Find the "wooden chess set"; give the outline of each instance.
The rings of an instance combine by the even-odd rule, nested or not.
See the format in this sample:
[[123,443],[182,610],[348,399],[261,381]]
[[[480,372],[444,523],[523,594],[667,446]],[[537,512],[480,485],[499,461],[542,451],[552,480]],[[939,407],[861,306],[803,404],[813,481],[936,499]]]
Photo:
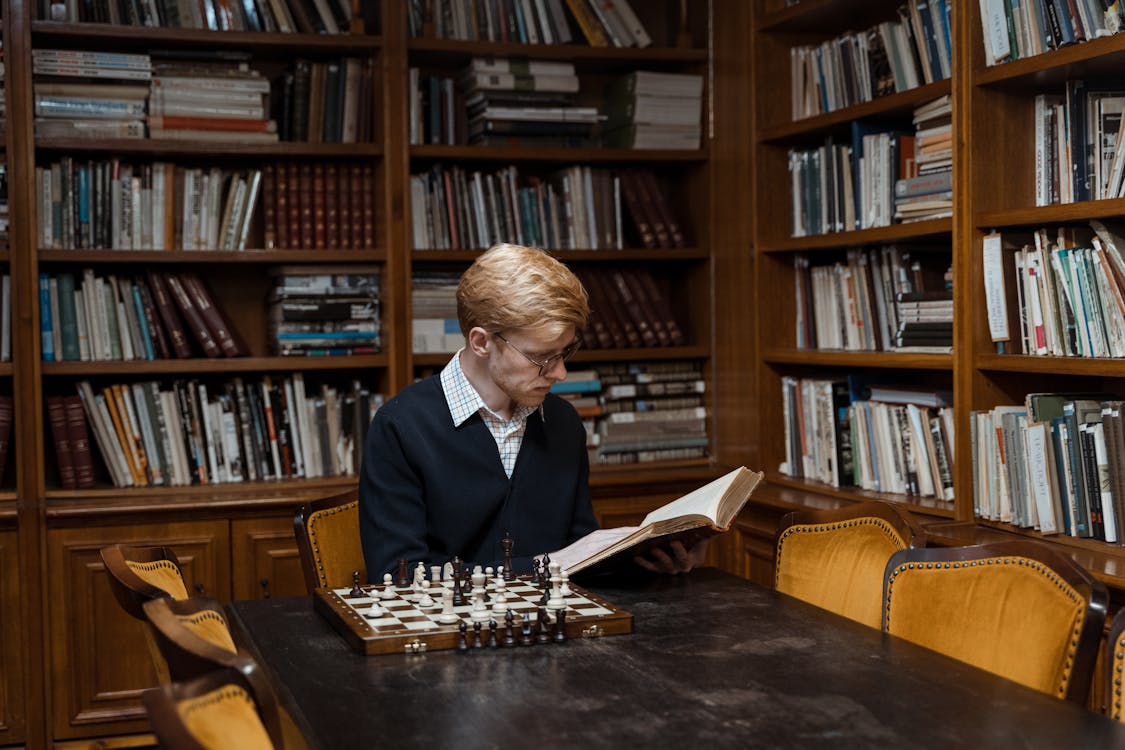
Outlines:
[[365,654],[420,653],[430,650],[496,648],[560,642],[568,639],[632,633],[633,615],[591,593],[569,583],[556,564],[546,562],[532,575],[515,576],[501,567],[495,571],[477,566],[471,572],[456,559],[444,567],[432,566],[429,580],[421,563],[415,569],[413,582],[407,581],[405,561],[400,561],[397,577],[386,574],[382,584],[360,586],[358,571],[350,588],[322,588],[313,593],[314,608],[324,616],[355,650]]

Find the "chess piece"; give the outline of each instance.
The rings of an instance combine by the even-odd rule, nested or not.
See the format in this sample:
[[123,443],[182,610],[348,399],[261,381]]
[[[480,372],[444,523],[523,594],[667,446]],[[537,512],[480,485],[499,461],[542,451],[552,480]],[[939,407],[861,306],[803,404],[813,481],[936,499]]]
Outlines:
[[566,616],[566,608],[560,610],[556,612],[554,641],[557,643],[561,643],[567,641],[567,636],[565,632]]
[[534,644],[534,640],[532,636],[532,627],[529,616],[522,616],[521,633],[519,641],[519,646],[529,646]]
[[407,562],[405,558],[399,558],[397,562],[397,575],[395,579],[395,586],[399,588],[405,588],[409,586],[409,580],[407,570]]
[[489,630],[488,648],[493,649],[497,648],[499,644],[497,637],[497,621],[494,619],[490,619],[488,624]]
[[441,566],[437,565],[432,565],[430,568],[431,573],[430,577],[432,581],[437,582],[442,581],[441,570]]
[[463,606],[465,602],[461,576],[462,563],[459,557],[454,557],[451,566],[451,579],[453,583],[453,598],[454,606]]
[[430,609],[436,606],[435,601],[429,593],[427,589],[423,589],[423,590],[418,601],[419,608],[424,609]]
[[377,619],[383,616],[385,610],[379,605],[379,600],[375,599],[365,614],[368,619]]
[[466,622],[462,620],[458,628],[459,636],[457,646],[457,650],[463,653],[468,651],[467,634],[467,626]]
[[561,573],[561,587],[560,585],[561,594],[565,597],[571,596],[573,592],[569,585],[569,575],[567,571],[563,570]]
[[366,595],[360,583],[360,570],[355,570],[352,574],[352,581],[353,585],[349,595],[350,598],[364,598]]
[[390,573],[388,573],[383,575],[383,588],[378,597],[383,600],[387,600],[394,599],[396,595],[393,589],[392,577]]
[[501,545],[503,550],[503,578],[507,581],[513,581],[515,577],[512,565],[512,554],[514,542],[509,532],[506,531],[501,541]]
[[502,646],[506,648],[513,647],[517,645],[516,639],[514,633],[514,610],[508,609],[504,617],[505,621],[505,633],[502,642]]
[[507,596],[504,590],[502,589],[496,592],[493,598],[492,613],[498,615],[502,615],[507,609]]
[[442,569],[442,574],[441,578],[444,581],[452,580],[453,576],[453,566],[451,562],[447,561]]
[[450,624],[457,622],[460,618],[454,611],[453,596],[452,590],[443,588],[442,595],[442,610],[438,618],[439,623]]
[[550,643],[552,639],[550,630],[552,621],[546,607],[540,607],[537,611],[537,633],[535,637],[536,642],[540,644]]
[[484,647],[481,634],[482,628],[482,621],[474,621],[473,626],[473,638],[472,649],[479,649]]
[[474,622],[481,621],[487,621],[489,618],[489,614],[486,604],[486,597],[484,584],[486,579],[483,572],[476,572],[472,574],[472,581],[473,587],[471,592],[472,608],[471,618]]
[[557,611],[561,609],[565,609],[566,604],[561,591],[561,585],[562,579],[560,574],[561,566],[559,562],[552,562],[549,564],[550,574],[550,596],[547,602],[547,606],[550,610]]

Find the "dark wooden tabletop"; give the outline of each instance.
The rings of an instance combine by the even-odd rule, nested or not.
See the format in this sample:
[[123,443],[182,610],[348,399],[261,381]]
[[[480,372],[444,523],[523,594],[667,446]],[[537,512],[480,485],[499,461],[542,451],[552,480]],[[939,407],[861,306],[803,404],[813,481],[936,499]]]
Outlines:
[[1062,702],[713,569],[626,587],[589,587],[635,615],[635,634],[522,648],[365,657],[353,652],[304,598],[233,602],[229,607],[232,623],[256,653],[312,746],[326,748],[536,748],[748,748],[803,747],[1066,748],[1125,747],[1125,727],[1073,704]]

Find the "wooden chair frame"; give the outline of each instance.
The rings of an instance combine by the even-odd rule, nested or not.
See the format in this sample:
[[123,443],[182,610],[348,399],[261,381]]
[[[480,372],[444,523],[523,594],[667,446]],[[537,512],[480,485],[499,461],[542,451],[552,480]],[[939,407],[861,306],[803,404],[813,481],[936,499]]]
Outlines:
[[127,564],[126,560],[144,563],[166,560],[171,562],[182,572],[180,562],[171,548],[163,546],[151,547],[135,547],[119,544],[115,544],[100,549],[100,556],[107,570],[114,580],[111,587],[116,598],[124,610],[136,619],[145,621],[146,617],[142,607],[146,601],[159,598],[169,598],[169,593],[140,578]]
[[1043,544],[1029,540],[1012,541],[961,547],[904,549],[895,553],[888,562],[884,576],[882,628],[887,633],[888,599],[896,569],[902,564],[935,565],[950,567],[1000,557],[1023,557],[1043,563],[1082,596],[1087,604],[1081,631],[1075,644],[1071,676],[1068,681],[1065,699],[1083,705],[1087,702],[1100,641],[1106,617],[1108,594],[1106,587],[1073,561]]
[[221,668],[242,669],[248,657],[217,646],[184,626],[179,618],[209,611],[217,613],[226,622],[222,606],[212,599],[195,598],[179,601],[161,597],[144,603],[143,611],[152,627],[157,645],[167,664],[172,680],[183,681],[197,678]]
[[[296,511],[294,517],[294,529],[302,568],[307,588],[310,594],[317,589],[325,586],[324,579],[325,574],[315,530],[310,530],[310,524],[314,523],[319,514],[326,512],[339,512],[345,510],[352,504],[358,505],[358,490],[354,489],[332,496],[323,498],[301,505]],[[361,577],[366,580],[366,571],[361,569]],[[360,545],[358,537],[355,544]]]
[[1125,619],[1125,609],[1120,609],[1112,620],[1106,638],[1105,663],[1105,674],[1106,682],[1105,687],[1106,715],[1117,721],[1125,721],[1123,710],[1123,682],[1125,682],[1125,674],[1118,672],[1115,666],[1115,662],[1119,661],[1125,664]]
[[[280,750],[285,748],[283,737],[281,733],[276,700],[261,671],[253,661],[246,660],[239,668],[230,667],[219,669],[185,682],[175,682],[145,691],[142,697],[149,720],[160,740],[161,747],[171,750],[206,750],[187,729],[177,709],[178,702],[201,696],[227,685],[237,685],[247,691],[253,699],[259,715],[274,747]],[[267,690],[262,692],[263,685]]]

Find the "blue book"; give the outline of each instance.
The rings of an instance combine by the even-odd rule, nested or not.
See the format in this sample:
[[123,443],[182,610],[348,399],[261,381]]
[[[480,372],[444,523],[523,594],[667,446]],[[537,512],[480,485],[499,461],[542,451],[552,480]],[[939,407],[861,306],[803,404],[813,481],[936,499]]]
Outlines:
[[62,352],[58,354],[61,361],[80,361],[80,350],[78,339],[77,312],[75,302],[75,276],[70,273],[60,273],[57,278],[58,307],[60,320],[55,322],[59,326]]
[[565,393],[597,393],[601,391],[602,387],[600,380],[580,380],[578,381],[563,381],[553,384],[550,389],[552,393],[560,394]]
[[529,39],[527,32],[525,20],[523,15],[522,4],[518,0],[512,4],[514,8],[519,37],[518,41],[524,43],[528,43]]
[[53,342],[53,325],[50,300],[50,280],[48,274],[43,273],[39,275],[39,292],[42,354],[43,361],[51,362],[55,361],[55,356]]
[[89,247],[93,244],[90,240],[90,205],[89,172],[88,167],[80,167],[77,171],[79,193],[78,198],[78,236],[80,240],[79,247]]
[[132,286],[132,295],[137,317],[141,332],[141,338],[144,346],[145,358],[153,361],[156,357],[152,341],[152,337],[144,311],[139,287],[135,282]]

